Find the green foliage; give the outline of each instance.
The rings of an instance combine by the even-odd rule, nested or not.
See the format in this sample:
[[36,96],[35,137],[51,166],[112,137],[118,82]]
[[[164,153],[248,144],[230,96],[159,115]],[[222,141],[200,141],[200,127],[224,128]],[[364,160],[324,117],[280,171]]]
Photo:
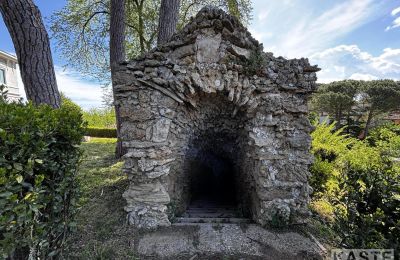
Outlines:
[[342,81],[338,81],[327,84],[320,84],[317,93],[313,95],[311,102],[312,109],[315,111],[328,113],[331,117],[335,119],[338,124],[338,127],[340,127],[340,123],[343,117],[351,114],[352,106],[356,104],[355,98],[359,91],[360,87],[363,83],[362,81],[348,80],[344,80]]
[[111,138],[116,138],[117,136],[117,134],[116,129],[100,128],[99,128],[90,127],[86,129],[86,131],[85,135],[93,137]]
[[35,106],[31,104],[14,103],[8,104],[0,101],[0,259],[12,254],[16,260],[29,255],[33,259],[49,259],[58,254],[62,248],[64,239],[69,230],[74,227],[73,217],[77,210],[78,187],[75,179],[77,167],[81,152],[78,146],[82,138],[84,131],[82,116],[74,107],[64,106],[57,110],[45,105]]
[[373,129],[370,134],[367,140],[371,146],[380,148],[384,152],[386,156],[400,157],[400,125],[396,125],[392,123],[388,123]]
[[85,135],[96,137],[114,138],[117,136],[116,129],[116,119],[115,115],[114,108],[94,108],[83,112],[83,117],[84,121],[88,123],[88,127],[86,131]]
[[309,180],[310,184],[314,190],[314,196],[317,196],[317,194],[323,194],[329,191],[329,194],[333,194],[337,188],[337,179],[340,175],[339,172],[335,171],[335,167],[332,163],[327,160],[323,160],[320,156],[316,156],[314,163],[311,167],[310,170],[312,174]]
[[343,133],[345,128],[342,128],[334,132],[335,127],[335,123],[329,124],[323,123],[321,124],[317,124],[315,129],[311,135],[312,137],[312,152],[319,155],[323,157],[336,157],[342,154],[347,151],[349,146],[355,142],[354,138],[350,138]]
[[83,114],[83,119],[88,123],[88,127],[93,128],[108,128],[112,129],[116,128],[116,121],[115,112],[113,108],[93,108],[88,111],[84,111]]
[[261,75],[263,74],[263,70],[266,66],[266,62],[261,51],[259,50],[254,50],[250,53],[250,57],[243,62],[241,62],[243,66],[245,74],[250,76],[257,75]]
[[330,125],[324,124],[316,124],[316,129],[312,134],[312,151],[316,159],[311,168],[311,174],[310,183],[314,190],[311,208],[331,225],[341,237],[341,246],[355,248],[395,248],[400,249],[400,242],[397,235],[400,231],[400,170],[393,165],[392,156],[396,146],[391,146],[392,141],[398,138],[396,127],[392,126],[383,126],[375,130],[367,140],[361,141],[343,134],[344,128],[334,132],[334,123]]
[[319,216],[323,218],[325,221],[332,222],[334,221],[334,208],[332,204],[327,201],[323,199],[314,199],[310,204],[310,206],[311,210],[319,214]]
[[340,184],[343,194],[339,201],[345,210],[337,214],[337,230],[341,233],[342,243],[344,246],[354,248],[389,248],[400,249],[400,218],[400,187],[399,174],[394,172],[388,162],[386,167],[379,169],[373,169],[361,170],[350,168],[346,175],[346,177]]
[[334,119],[337,123],[336,128],[337,129],[346,124],[346,132],[355,136],[359,136],[363,138],[368,135],[369,127],[374,124],[377,118],[391,111],[399,108],[400,92],[400,83],[392,80],[380,80],[366,81],[345,80],[324,84],[320,84],[318,92],[314,94],[310,103],[312,110],[319,113],[327,113],[329,117]]
[[369,110],[376,112],[388,112],[393,109],[399,108],[400,104],[399,105],[400,95],[400,84],[392,80],[374,80],[364,84],[362,89],[364,102],[368,103],[370,107]]
[[0,103],[5,103],[7,101],[7,97],[8,91],[6,90],[6,86],[1,84],[0,85]]

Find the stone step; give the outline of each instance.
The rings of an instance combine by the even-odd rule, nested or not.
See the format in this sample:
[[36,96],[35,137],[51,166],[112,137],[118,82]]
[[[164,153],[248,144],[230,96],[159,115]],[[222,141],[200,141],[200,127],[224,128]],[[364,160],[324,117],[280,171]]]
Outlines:
[[184,223],[176,222],[174,223],[172,223],[171,226],[177,226],[175,227],[186,226],[214,226],[216,225],[224,227],[232,225],[242,225],[240,224],[248,225],[252,225],[254,224],[243,222],[245,223],[206,223],[190,223],[182,222]]
[[224,207],[218,206],[220,207],[214,206],[216,207],[188,207],[187,210],[236,210],[236,208],[231,206]]
[[224,212],[220,211],[212,212],[196,211],[198,212],[186,211],[182,216],[182,217],[197,218],[232,218],[237,216],[237,213],[233,211],[231,212]]
[[227,207],[231,208],[235,207],[235,205],[229,204],[225,204],[211,203],[203,202],[200,202],[196,203],[192,203],[189,205],[187,206],[192,207],[198,207],[202,208],[215,207],[221,207],[223,208]]
[[216,212],[229,213],[234,213],[238,211],[234,209],[215,208],[189,208],[185,211],[188,212],[195,212],[193,213],[200,212],[207,212],[212,213]]
[[206,217],[180,217],[176,218],[176,223],[230,223],[234,224],[243,223],[251,223],[251,220],[247,218],[232,218],[234,217],[228,218],[224,218]]

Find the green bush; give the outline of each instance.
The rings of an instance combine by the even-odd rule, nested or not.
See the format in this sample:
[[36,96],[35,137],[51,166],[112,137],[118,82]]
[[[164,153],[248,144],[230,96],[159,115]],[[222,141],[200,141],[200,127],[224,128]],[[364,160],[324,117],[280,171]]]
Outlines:
[[334,132],[334,123],[330,125],[324,124],[317,124],[316,129],[312,134],[312,151],[316,159],[311,168],[311,174],[310,183],[313,189],[311,208],[323,218],[329,220],[331,226],[340,236],[342,244],[339,246],[354,248],[389,248],[400,249],[400,240],[398,236],[400,229],[400,169],[393,164],[393,156],[395,149],[395,140],[400,136],[389,129],[377,129],[371,132],[371,136],[367,140],[361,141],[343,134],[343,129]]
[[51,258],[60,253],[66,235],[74,225],[73,217],[77,210],[77,204],[78,189],[76,179],[77,168],[81,152],[78,146],[81,141],[84,131],[82,116],[78,110],[69,106],[63,106],[57,110],[45,105],[37,106],[30,104],[15,103],[9,104],[0,101],[0,258],[12,256],[16,259],[47,259]]
[[350,248],[394,248],[397,252],[400,248],[400,187],[399,174],[394,172],[391,168],[389,161],[384,169],[378,169],[358,170],[350,168],[344,179],[340,184],[343,194],[340,198],[340,203],[344,211],[336,212],[337,225],[336,230],[339,232],[342,239],[342,246]]
[[116,120],[115,113],[113,108],[93,108],[88,111],[84,111],[83,113],[83,117],[84,121],[88,122],[88,126],[91,128],[108,128],[115,129],[116,127]]
[[352,146],[356,140],[343,134],[344,128],[339,129],[338,131],[334,131],[335,127],[335,123],[327,124],[325,123],[319,124],[315,121],[316,127],[312,134],[312,146],[311,150],[315,158],[315,163],[309,168],[312,174],[309,181],[314,190],[314,197],[320,197],[324,195],[334,196],[337,191],[338,186],[337,184],[340,177],[340,172],[336,164],[348,151],[350,146]]
[[390,156],[396,157],[400,157],[400,125],[396,125],[392,123],[387,123],[372,130],[369,135],[367,139],[371,146],[379,148],[384,151],[385,155]]
[[85,135],[93,137],[114,138],[118,137],[117,136],[117,134],[116,129],[100,128],[90,127],[86,129],[86,131]]

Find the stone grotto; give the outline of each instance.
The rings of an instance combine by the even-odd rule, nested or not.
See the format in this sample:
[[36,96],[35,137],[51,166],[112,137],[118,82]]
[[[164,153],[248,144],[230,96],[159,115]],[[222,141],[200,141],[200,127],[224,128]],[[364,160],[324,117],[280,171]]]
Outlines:
[[308,112],[307,101],[311,93],[316,90],[316,73],[320,68],[310,65],[308,59],[285,59],[263,51],[263,47],[236,18],[216,8],[205,7],[180,31],[173,36],[170,41],[132,61],[121,63],[117,73],[115,97],[121,120],[120,137],[127,152],[124,156],[124,172],[129,176],[130,186],[123,195],[127,202],[128,222],[138,228],[151,229],[166,226],[184,214],[191,205],[203,206],[228,205],[240,216],[263,226],[275,222],[293,223],[301,221],[308,213],[307,206],[311,189],[308,184],[309,166],[313,159],[309,151],[311,139],[309,134],[312,128],[307,116]]

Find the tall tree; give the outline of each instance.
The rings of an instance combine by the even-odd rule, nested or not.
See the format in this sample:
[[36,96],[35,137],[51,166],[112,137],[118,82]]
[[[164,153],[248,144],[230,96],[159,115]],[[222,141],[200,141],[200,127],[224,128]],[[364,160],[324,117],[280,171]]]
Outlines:
[[55,108],[60,106],[61,100],[57,85],[53,63],[48,35],[43,23],[41,15],[39,10],[32,0],[0,0],[0,10],[7,28],[11,36],[16,52],[27,97],[30,100],[35,104],[48,104]]
[[361,138],[366,138],[368,134],[371,123],[374,117],[375,116],[382,113],[386,113],[396,109],[400,109],[400,83],[395,81],[385,79],[387,80],[373,80],[365,84],[362,93],[362,98],[368,105],[367,117],[364,129]]
[[159,45],[164,43],[168,41],[175,32],[177,27],[179,11],[180,4],[180,0],[161,0],[160,12],[159,13],[158,35],[157,42]]
[[351,113],[352,107],[356,102],[356,96],[358,93],[360,86],[362,82],[354,80],[342,80],[325,84],[321,84],[318,89],[318,92],[314,94],[311,103],[313,109],[319,112],[325,112],[332,116],[336,122],[336,129],[339,129],[344,118],[345,117],[349,118]]
[[[111,0],[110,13],[110,56],[111,74],[113,93],[115,96],[115,73],[118,68],[118,63],[125,60],[125,0]],[[124,153],[120,136],[120,115],[118,106],[116,104],[115,108],[117,128],[117,134],[118,140],[116,150],[116,155],[119,159]]]

